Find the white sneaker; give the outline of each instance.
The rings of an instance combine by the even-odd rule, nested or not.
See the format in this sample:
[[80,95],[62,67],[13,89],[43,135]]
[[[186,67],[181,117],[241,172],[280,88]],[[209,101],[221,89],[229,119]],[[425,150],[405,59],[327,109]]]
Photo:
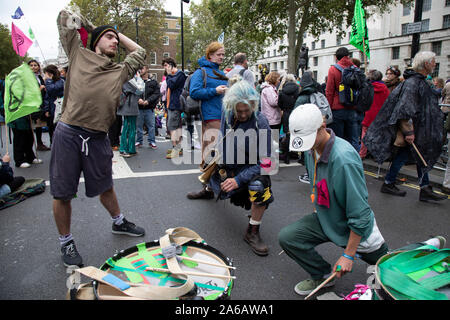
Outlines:
[[43,163],[43,160],[41,159],[36,158],[31,162],[34,164],[39,164]]
[[20,168],[28,168],[32,166],[29,164],[30,163],[24,162],[20,165]]

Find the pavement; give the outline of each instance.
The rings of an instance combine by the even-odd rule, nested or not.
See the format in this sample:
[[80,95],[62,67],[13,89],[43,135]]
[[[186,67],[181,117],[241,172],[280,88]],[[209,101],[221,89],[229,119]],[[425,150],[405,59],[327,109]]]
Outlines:
[[[198,165],[192,164],[175,165],[171,160],[164,159],[166,151],[170,146],[170,142],[162,137],[157,137],[158,150],[145,147],[138,149],[139,155],[124,160],[116,151],[113,158],[114,184],[122,211],[127,219],[145,228],[147,235],[137,238],[111,234],[111,220],[97,198],[86,198],[81,180],[77,199],[72,200],[72,232],[85,265],[100,266],[117,251],[131,247],[141,242],[152,241],[161,237],[166,229],[179,226],[187,227],[199,233],[209,244],[233,259],[237,277],[231,296],[233,300],[304,300],[293,291],[294,285],[308,276],[293,260],[283,253],[278,243],[278,233],[283,227],[312,212],[309,185],[298,182],[298,176],[304,172],[304,167],[292,160],[290,165],[281,164],[278,174],[272,177],[272,184],[275,200],[264,215],[261,231],[262,237],[269,247],[270,253],[267,257],[256,256],[242,239],[247,225],[247,212],[225,201],[205,200],[188,200],[185,195],[190,191],[200,189]],[[43,194],[30,198],[12,207],[0,211],[0,300],[64,300],[67,291],[66,282],[68,276],[60,258],[58,236],[52,213],[52,198],[47,187]],[[378,177],[378,166],[367,158],[364,162],[370,204],[376,216],[378,226],[390,248],[397,248],[407,244],[427,239],[432,235],[442,235],[449,239],[450,211],[450,202],[428,203],[419,202],[415,166],[405,166],[399,175],[407,180],[401,188],[408,190],[407,196],[402,198],[380,193],[381,179],[390,164],[382,164]],[[352,292],[356,283],[365,283],[369,276],[366,263],[357,260],[352,273],[337,281],[333,288],[325,289],[322,293],[333,291],[340,296]],[[51,152],[40,152],[39,156],[45,163],[26,169],[14,168],[16,175],[22,175],[28,178],[43,178],[48,180],[48,166]],[[318,250],[330,264],[334,263],[342,253],[340,249],[329,243],[318,246]],[[442,183],[443,171],[434,168],[430,174],[430,180],[437,185]],[[194,158],[199,151],[185,150],[186,154]],[[4,154],[6,145],[4,140],[0,153]]]

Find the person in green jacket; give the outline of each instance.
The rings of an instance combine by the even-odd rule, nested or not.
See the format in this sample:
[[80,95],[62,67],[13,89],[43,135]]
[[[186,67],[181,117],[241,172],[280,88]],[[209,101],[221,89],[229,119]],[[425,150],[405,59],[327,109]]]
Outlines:
[[[283,228],[279,234],[279,242],[284,251],[306,271],[310,274],[311,279],[302,281],[295,286],[295,292],[301,295],[309,294],[340,266],[339,277],[352,270],[354,259],[357,254],[365,261],[370,264],[375,264],[378,259],[388,252],[388,248],[377,226],[374,214],[368,202],[368,193],[362,163],[358,153],[347,141],[335,136],[334,132],[326,127],[322,114],[317,106],[313,104],[303,104],[294,109],[289,120],[290,136],[290,151],[305,151],[305,163],[311,182],[311,199],[315,209],[313,213],[305,216],[296,222]],[[343,253],[333,267],[321,257],[314,248],[324,242],[332,242],[343,249]],[[325,286],[331,286],[335,282],[330,282]]]

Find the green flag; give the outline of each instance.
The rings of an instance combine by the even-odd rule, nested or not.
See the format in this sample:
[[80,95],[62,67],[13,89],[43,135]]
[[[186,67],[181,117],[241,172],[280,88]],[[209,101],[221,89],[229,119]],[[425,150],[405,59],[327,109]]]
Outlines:
[[42,103],[42,96],[35,76],[28,65],[25,63],[11,71],[5,79],[5,99],[4,103],[5,115],[5,122],[8,123],[27,115],[39,111]]
[[352,26],[351,35],[349,43],[361,51],[365,53],[370,60],[370,52],[368,35],[368,31],[365,18],[365,14],[364,10],[362,6],[361,0],[356,0],[354,10],[354,14],[352,22]]
[[31,39],[34,40],[35,38],[35,36],[30,26],[29,30],[29,34]]

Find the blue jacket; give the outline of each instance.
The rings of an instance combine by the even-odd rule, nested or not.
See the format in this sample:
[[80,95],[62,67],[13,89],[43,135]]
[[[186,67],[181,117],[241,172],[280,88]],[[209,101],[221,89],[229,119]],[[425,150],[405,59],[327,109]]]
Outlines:
[[190,81],[190,94],[191,98],[202,101],[201,109],[203,118],[203,120],[220,120],[222,113],[222,100],[224,95],[218,95],[215,88],[220,85],[226,85],[229,83],[225,80],[217,79],[217,76],[212,72],[214,71],[224,76],[223,71],[219,70],[219,65],[208,60],[203,56],[198,61],[200,68],[204,68],[207,74],[206,88],[204,88],[203,78],[201,69],[195,71]]
[[180,71],[179,71],[174,75],[168,75],[166,79],[167,87],[168,89],[169,87],[171,92],[170,95],[170,101],[169,110],[181,110],[182,112],[182,108],[180,102],[180,96],[184,87],[185,79],[186,81],[186,76],[184,72]]
[[56,81],[50,80],[52,79],[47,79],[45,82],[46,91],[44,99],[44,106],[43,111],[48,112],[50,112],[50,116],[53,118],[54,117],[55,107],[55,103],[54,103],[57,98],[65,96],[64,95],[64,84],[65,84],[64,80],[60,79]]

